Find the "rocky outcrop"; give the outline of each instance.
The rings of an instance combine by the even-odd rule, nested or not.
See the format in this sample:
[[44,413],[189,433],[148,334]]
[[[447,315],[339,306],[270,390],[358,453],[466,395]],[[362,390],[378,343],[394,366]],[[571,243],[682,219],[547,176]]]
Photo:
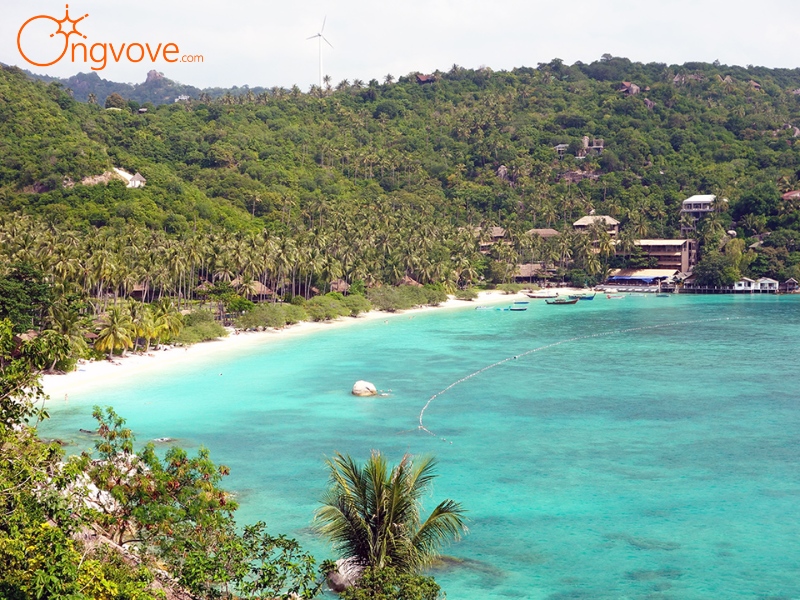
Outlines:
[[373,396],[377,395],[377,390],[374,384],[363,380],[358,380],[353,386],[352,390],[352,394],[356,396]]
[[331,590],[337,593],[342,593],[348,588],[353,586],[358,580],[363,572],[363,566],[358,563],[355,559],[340,559],[336,561],[337,570],[329,572],[326,579]]

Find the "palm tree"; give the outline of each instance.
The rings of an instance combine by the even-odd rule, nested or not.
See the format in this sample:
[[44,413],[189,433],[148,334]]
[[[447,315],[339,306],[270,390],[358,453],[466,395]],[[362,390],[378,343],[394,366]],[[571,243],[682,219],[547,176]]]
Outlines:
[[330,486],[322,501],[323,506],[316,511],[317,530],[331,541],[342,557],[363,567],[383,568],[389,565],[401,572],[415,572],[430,565],[442,546],[467,532],[461,505],[449,499],[441,502],[423,523],[420,516],[420,502],[428,493],[434,477],[435,459],[423,456],[415,461],[407,454],[396,467],[390,469],[384,456],[374,451],[364,465],[358,465],[351,457],[338,454],[326,462],[330,472]]
[[154,331],[154,339],[164,341],[178,334],[183,328],[184,323],[181,313],[170,299],[165,298],[151,306]]
[[106,315],[101,322],[102,327],[94,344],[96,349],[101,352],[107,352],[110,359],[115,351],[121,349],[123,356],[127,349],[133,347],[133,327],[129,314],[116,306],[112,306],[108,311]]

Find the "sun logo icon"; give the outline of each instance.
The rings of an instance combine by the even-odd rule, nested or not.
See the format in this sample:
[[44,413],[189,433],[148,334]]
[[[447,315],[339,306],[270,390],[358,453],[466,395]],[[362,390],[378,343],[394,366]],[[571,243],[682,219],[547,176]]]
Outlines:
[[[23,23],[19,30],[17,38],[17,44],[19,52],[26,61],[35,66],[44,67],[52,65],[60,61],[64,56],[68,49],[70,36],[77,35],[86,38],[77,28],[77,24],[84,19],[89,16],[88,13],[77,19],[71,19],[69,15],[69,6],[67,3],[64,18],[60,20],[48,15],[39,15],[32,17]],[[22,38],[23,32],[27,26],[38,20],[51,20],[58,28],[48,37],[52,38],[59,34],[64,35],[64,45],[63,49],[57,58],[49,62],[37,62],[28,57],[22,49]]]

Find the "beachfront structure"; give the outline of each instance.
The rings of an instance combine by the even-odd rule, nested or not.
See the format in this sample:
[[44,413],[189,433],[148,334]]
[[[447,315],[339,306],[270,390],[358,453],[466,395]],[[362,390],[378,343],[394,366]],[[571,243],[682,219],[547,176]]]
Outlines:
[[604,224],[607,232],[612,238],[616,238],[619,233],[619,221],[607,215],[589,215],[581,218],[574,222],[573,226],[576,231],[585,232],[595,223],[600,222]]
[[666,287],[672,288],[674,283],[680,272],[676,269],[664,269],[654,268],[652,269],[619,269],[611,271],[610,275],[603,285],[597,287],[602,289],[606,288],[623,289],[628,291],[649,292],[653,292],[662,291]]
[[797,293],[800,288],[800,284],[795,278],[790,278],[780,285],[779,288],[780,291],[786,293]]
[[682,272],[687,272],[697,263],[697,253],[695,240],[687,239],[642,239],[634,241],[650,257],[657,259],[657,267],[661,269],[673,269]]
[[552,266],[547,266],[541,262],[534,262],[530,263],[518,264],[513,276],[514,282],[519,283],[535,283],[545,284],[556,276],[556,269]]
[[330,284],[330,292],[347,293],[350,288],[350,284],[345,281],[346,280],[340,279],[335,279]]
[[769,278],[763,277],[755,281],[754,291],[770,293],[777,293],[779,289],[779,281]]
[[755,280],[744,277],[730,285],[722,286],[704,286],[697,283],[695,277],[691,276],[685,280],[681,293],[720,294],[725,294],[760,293],[775,294],[779,292],[779,282],[773,279],[764,277]]

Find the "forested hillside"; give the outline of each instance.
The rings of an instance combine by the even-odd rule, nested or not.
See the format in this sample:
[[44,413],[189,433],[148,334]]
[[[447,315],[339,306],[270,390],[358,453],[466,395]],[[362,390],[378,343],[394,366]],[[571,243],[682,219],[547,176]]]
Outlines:
[[[414,75],[365,83],[357,80],[303,94],[297,88],[154,106],[122,101],[120,110],[76,102],[59,85],[34,82],[12,67],[0,72],[2,168],[0,182],[4,210],[26,212],[62,229],[146,227],[180,237],[198,231],[298,235],[327,226],[353,245],[369,231],[388,234],[437,228],[438,248],[448,253],[460,225],[502,225],[514,236],[534,226],[569,230],[572,220],[592,210],[619,218],[623,231],[638,237],[678,235],[680,201],[693,193],[710,193],[729,200],[727,212],[716,215],[706,236],[716,242],[727,228],[737,227],[740,239],[783,228],[792,251],[798,214],[797,200],[782,201],[781,194],[798,187],[800,124],[800,71],[699,64],[676,66],[637,63],[607,56],[595,63],[567,66],[558,61],[508,72],[454,68],[421,80]],[[121,182],[81,186],[82,177],[100,174],[114,166],[143,173],[148,185],[141,189],[126,189]],[[795,262],[786,252],[760,271],[783,276]],[[563,247],[554,254],[580,259],[580,249]],[[334,256],[348,278],[348,258]],[[376,259],[385,266],[393,260],[388,253]],[[561,143],[563,157],[553,148]]]

